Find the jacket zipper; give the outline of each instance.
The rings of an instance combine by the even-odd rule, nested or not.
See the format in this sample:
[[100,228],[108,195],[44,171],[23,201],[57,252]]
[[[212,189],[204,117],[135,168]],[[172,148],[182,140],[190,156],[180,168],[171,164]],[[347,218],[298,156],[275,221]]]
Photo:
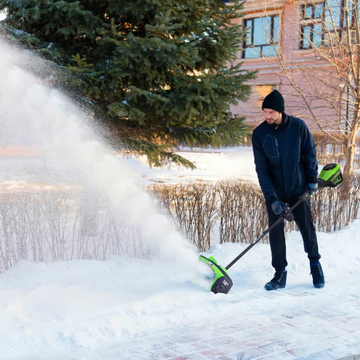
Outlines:
[[280,159],[280,161],[282,165],[281,169],[282,173],[283,184],[284,188],[284,194],[286,194],[286,186],[284,174],[284,169],[286,165],[286,158],[283,159],[280,155],[279,149],[278,142],[277,138],[275,138],[275,142],[277,153]]
[[280,154],[278,144],[277,138],[275,138],[275,142],[277,154],[280,158]]

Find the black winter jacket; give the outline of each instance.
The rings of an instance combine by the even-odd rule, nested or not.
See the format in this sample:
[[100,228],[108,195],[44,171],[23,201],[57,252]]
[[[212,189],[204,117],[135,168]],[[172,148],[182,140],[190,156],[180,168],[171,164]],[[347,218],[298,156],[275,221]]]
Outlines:
[[276,198],[284,199],[291,196],[299,195],[308,189],[307,183],[317,183],[318,171],[318,167],[316,157],[316,148],[311,134],[303,120],[284,114],[283,115],[284,121],[278,126],[270,125],[265,121],[258,126],[253,132],[252,138],[253,148],[256,170],[261,188],[266,199],[272,201]]

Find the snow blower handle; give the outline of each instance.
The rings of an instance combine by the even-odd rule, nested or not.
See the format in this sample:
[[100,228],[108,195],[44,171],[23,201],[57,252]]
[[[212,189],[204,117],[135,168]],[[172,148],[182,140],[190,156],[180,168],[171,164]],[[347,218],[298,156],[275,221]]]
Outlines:
[[[244,255],[255,245],[263,238],[275,227],[281,222],[284,221],[285,217],[281,216],[280,216],[276,222],[275,222],[267,229],[257,238],[246,248],[230,263],[224,268],[227,270],[233,265]],[[293,210],[294,209],[304,200],[300,199],[290,208],[287,208],[287,210],[291,215]]]

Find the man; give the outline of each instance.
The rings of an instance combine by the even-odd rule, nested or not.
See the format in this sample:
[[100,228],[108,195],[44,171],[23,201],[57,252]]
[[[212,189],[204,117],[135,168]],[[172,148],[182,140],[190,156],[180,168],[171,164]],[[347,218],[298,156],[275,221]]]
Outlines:
[[[299,200],[299,196],[308,191],[312,195],[317,189],[318,168],[314,143],[311,133],[303,120],[285,114],[284,98],[279,91],[274,90],[263,100],[262,109],[266,120],[254,130],[252,138],[253,148],[256,170],[261,188],[265,198],[269,222],[269,227],[281,216],[287,218],[286,208],[292,206]],[[293,211],[293,216],[302,236],[305,251],[309,258],[313,284],[317,288],[322,288],[325,284],[324,275],[319,261],[320,257],[309,199],[300,203]],[[265,290],[275,290],[286,287],[287,272],[286,268],[287,264],[284,228],[284,221],[269,232],[272,261],[272,265],[276,271],[272,280],[265,285]]]

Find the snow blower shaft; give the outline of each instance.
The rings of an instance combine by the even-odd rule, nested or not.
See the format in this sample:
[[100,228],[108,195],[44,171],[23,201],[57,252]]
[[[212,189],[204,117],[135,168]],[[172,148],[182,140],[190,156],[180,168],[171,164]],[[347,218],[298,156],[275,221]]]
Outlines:
[[[222,293],[227,294],[230,290],[233,284],[233,283],[227,272],[228,269],[232,266],[276,226],[285,219],[293,219],[292,212],[300,203],[307,200],[311,196],[308,190],[301,195],[300,194],[299,199],[290,209],[285,203],[285,209],[277,221],[274,223],[259,236],[232,261],[224,268],[219,265],[215,258],[211,256],[208,258],[202,255],[199,256],[199,260],[210,266],[214,272],[214,279],[211,285],[210,290],[214,293]],[[319,189],[326,187],[337,187],[343,180],[341,170],[338,164],[331,163],[323,167],[318,180],[318,185]]]

